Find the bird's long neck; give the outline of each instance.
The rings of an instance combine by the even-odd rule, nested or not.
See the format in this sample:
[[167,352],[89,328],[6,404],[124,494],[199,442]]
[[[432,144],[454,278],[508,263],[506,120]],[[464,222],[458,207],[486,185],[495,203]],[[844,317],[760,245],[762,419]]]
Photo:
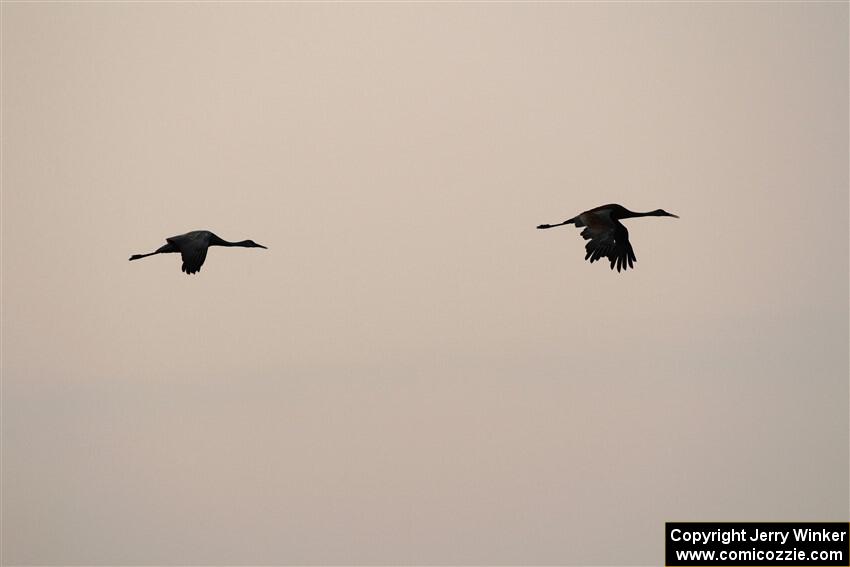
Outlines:
[[617,218],[625,219],[626,218],[633,218],[650,216],[654,216],[655,212],[654,211],[646,212],[635,212],[625,209]]
[[232,242],[224,240],[217,236],[210,237],[210,246],[238,247],[244,247],[248,246],[249,239],[247,240],[236,242]]

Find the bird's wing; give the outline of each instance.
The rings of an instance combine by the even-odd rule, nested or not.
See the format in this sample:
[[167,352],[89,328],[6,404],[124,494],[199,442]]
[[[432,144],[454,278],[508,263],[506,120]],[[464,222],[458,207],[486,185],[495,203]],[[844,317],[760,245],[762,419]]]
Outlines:
[[195,231],[182,235],[166,239],[171,243],[177,246],[180,250],[183,263],[181,270],[187,274],[193,274],[199,271],[205,260],[209,244],[209,233],[204,231]]
[[633,264],[636,260],[633,249],[628,239],[628,232],[625,226],[616,221],[610,226],[589,226],[582,231],[581,236],[589,241],[586,245],[586,259],[592,263],[602,257],[606,257],[610,262],[611,270],[616,266],[618,272],[629,268],[633,268]]
[[181,249],[182,262],[182,271],[188,274],[193,274],[199,271],[205,260],[208,248],[207,246],[188,246]]
[[199,230],[192,231],[179,235],[166,238],[166,241],[175,245],[180,245],[198,240],[204,241],[208,244],[211,233],[209,231]]

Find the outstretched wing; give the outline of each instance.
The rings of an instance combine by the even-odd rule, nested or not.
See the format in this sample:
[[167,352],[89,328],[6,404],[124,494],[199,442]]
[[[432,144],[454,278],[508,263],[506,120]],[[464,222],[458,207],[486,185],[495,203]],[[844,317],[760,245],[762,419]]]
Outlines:
[[208,248],[204,246],[201,247],[193,247],[181,250],[182,262],[183,260],[182,271],[188,274],[193,274],[199,272],[206,258]]
[[636,260],[633,249],[628,239],[628,232],[625,226],[615,220],[612,226],[589,226],[581,232],[582,237],[589,241],[586,245],[586,259],[592,263],[604,256],[610,261],[611,270],[616,266],[618,272],[630,268]]
[[183,263],[181,270],[187,274],[193,274],[199,271],[205,260],[209,244],[209,233],[205,231],[196,231],[174,237],[166,239],[169,243],[177,247],[180,251]]

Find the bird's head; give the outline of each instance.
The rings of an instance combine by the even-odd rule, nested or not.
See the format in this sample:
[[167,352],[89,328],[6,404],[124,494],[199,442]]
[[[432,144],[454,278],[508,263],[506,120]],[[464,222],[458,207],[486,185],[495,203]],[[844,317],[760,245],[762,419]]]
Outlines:
[[260,248],[267,249],[267,247],[257,243],[252,240],[247,240],[243,243],[244,247],[255,247]]
[[650,213],[654,216],[667,216],[676,218],[680,218],[677,215],[667,212],[662,209],[658,209]]

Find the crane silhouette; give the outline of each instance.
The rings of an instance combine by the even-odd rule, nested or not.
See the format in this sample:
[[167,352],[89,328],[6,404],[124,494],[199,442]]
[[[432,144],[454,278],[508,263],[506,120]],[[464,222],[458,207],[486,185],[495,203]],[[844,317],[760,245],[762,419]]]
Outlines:
[[618,221],[622,219],[651,216],[659,216],[680,217],[660,209],[648,212],[633,212],[618,204],[608,204],[588,210],[572,218],[557,224],[543,224],[536,227],[540,230],[569,224],[573,224],[577,227],[586,227],[580,234],[584,239],[589,241],[586,245],[586,254],[585,259],[592,263],[602,257],[606,257],[610,262],[610,266],[612,270],[616,267],[618,272],[634,267],[633,263],[637,261],[632,247],[628,237],[628,231],[624,225]]
[[250,240],[245,240],[238,242],[225,241],[210,231],[199,230],[166,239],[167,243],[155,251],[147,254],[134,254],[128,259],[131,261],[162,253],[180,253],[182,257],[182,271],[189,275],[199,272],[206,258],[208,248],[212,246],[241,247],[254,248],[267,248]]

